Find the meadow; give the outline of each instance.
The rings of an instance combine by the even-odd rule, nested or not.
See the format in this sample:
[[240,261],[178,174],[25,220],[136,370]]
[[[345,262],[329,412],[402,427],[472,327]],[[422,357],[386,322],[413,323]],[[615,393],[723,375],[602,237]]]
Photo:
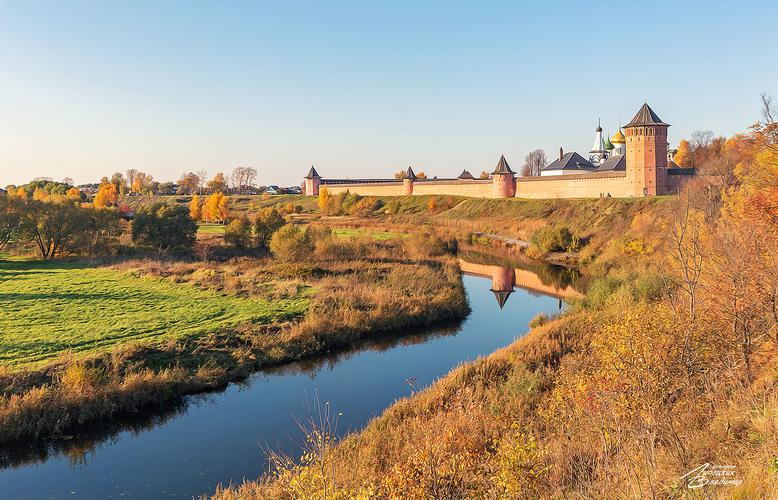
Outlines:
[[268,301],[235,297],[162,279],[150,279],[106,268],[90,267],[86,263],[5,261],[0,263],[0,306],[3,310],[0,320],[0,364],[16,369],[40,366],[68,351],[79,354],[103,352],[121,343],[133,342],[148,345],[214,332],[243,323],[261,323],[290,320],[303,315],[308,307],[308,299],[301,296]]

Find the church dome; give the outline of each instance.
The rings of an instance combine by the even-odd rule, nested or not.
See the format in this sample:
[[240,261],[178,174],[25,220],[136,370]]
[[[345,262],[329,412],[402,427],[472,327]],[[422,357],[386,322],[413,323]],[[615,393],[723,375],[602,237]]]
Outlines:
[[615,149],[613,145],[606,135],[604,142],[604,149],[607,151],[611,151],[614,149]]
[[625,138],[620,129],[619,131],[611,137],[611,143],[616,144],[624,144],[626,143]]

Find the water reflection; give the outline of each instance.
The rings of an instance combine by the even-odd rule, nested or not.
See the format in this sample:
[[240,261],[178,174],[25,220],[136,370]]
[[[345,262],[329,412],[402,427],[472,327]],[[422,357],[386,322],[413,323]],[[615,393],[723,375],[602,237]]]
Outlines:
[[516,287],[532,293],[555,297],[558,299],[558,308],[561,309],[563,300],[579,298],[583,294],[575,288],[583,285],[583,278],[576,270],[529,260],[509,255],[492,254],[471,250],[466,250],[460,253],[459,263],[462,271],[466,274],[491,278],[491,290],[501,311]]
[[[160,408],[152,408],[135,415],[121,417],[82,429],[72,435],[27,445],[7,446],[0,448],[0,469],[17,467],[43,462],[61,456],[66,458],[71,467],[87,465],[89,458],[103,447],[111,446],[117,439],[118,434],[126,432],[136,436],[152,429],[163,425],[186,412],[189,406],[207,404],[213,400],[215,395],[224,391],[218,390],[214,392],[183,397]],[[279,376],[286,375],[305,375],[313,380],[321,370],[331,370],[338,364],[366,351],[382,352],[397,347],[411,346],[449,335],[454,335],[460,331],[461,322],[450,322],[431,328],[411,330],[399,336],[386,334],[361,341],[348,348],[309,357],[303,360],[260,370],[257,375]],[[238,381],[232,385],[238,388],[250,386],[248,381]]]
[[[418,390],[428,386],[457,365],[495,351],[527,333],[527,324],[537,313],[553,313],[558,307],[557,298],[543,293],[541,285],[557,284],[569,279],[552,274],[538,280],[533,290],[520,279],[522,267],[513,264],[496,267],[513,269],[513,279],[499,274],[497,287],[490,267],[489,274],[465,275],[463,280],[472,312],[462,324],[399,336],[376,338],[357,347],[252,375],[244,384],[231,384],[224,391],[185,399],[185,404],[79,434],[71,440],[29,450],[2,450],[2,461],[8,468],[0,471],[0,496],[17,499],[60,498],[116,498],[128,495],[141,498],[190,497],[213,492],[216,485],[258,478],[268,467],[263,450],[273,449],[296,455],[302,436],[296,423],[311,416],[311,400],[314,396],[342,413],[339,430],[343,432],[358,430],[398,399],[410,395],[408,380],[413,379]],[[501,310],[495,306],[495,291],[510,285],[512,289]],[[492,265],[485,256],[464,256],[470,264]]]

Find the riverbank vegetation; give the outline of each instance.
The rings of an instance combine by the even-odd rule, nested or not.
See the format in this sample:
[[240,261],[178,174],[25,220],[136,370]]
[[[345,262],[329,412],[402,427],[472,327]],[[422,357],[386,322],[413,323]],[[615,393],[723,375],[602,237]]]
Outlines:
[[[594,200],[543,202],[468,200],[445,213],[450,225],[466,229],[486,207],[506,234],[529,239],[533,233],[508,232],[528,229],[527,219],[515,221],[502,214],[545,206],[556,207],[538,227],[565,225],[587,241],[582,249],[594,278],[584,298],[574,301],[563,316],[539,322],[525,338],[494,354],[458,368],[426,390],[397,402],[362,430],[337,443],[333,421],[313,422],[301,461],[273,455],[274,470],[260,480],[218,490],[217,498],[321,498],[325,496],[380,498],[672,498],[676,497],[771,498],[778,495],[778,323],[776,312],[778,282],[778,124],[768,120],[746,134],[698,145],[699,176],[679,197],[648,200]],[[706,464],[725,467],[727,483],[690,490],[690,472]]]
[[[0,442],[5,444],[59,436],[91,422],[104,421],[151,406],[164,406],[184,394],[216,388],[261,368],[303,359],[388,333],[399,334],[434,323],[462,319],[469,311],[456,264],[445,255],[446,243],[431,234],[424,241],[397,238],[337,237],[327,228],[291,226],[274,208],[265,209],[252,221],[247,219],[235,240],[229,241],[230,223],[223,238],[208,233],[195,240],[196,226],[183,206],[153,204],[139,208],[132,227],[118,221],[125,234],[113,235],[105,253],[86,246],[71,254],[54,252],[48,260],[26,260],[22,255],[30,250],[16,226],[12,240],[13,260],[0,261],[0,299],[3,309],[0,325],[3,329],[0,381]],[[58,198],[34,203],[51,204],[46,210],[110,213],[112,209],[96,209]],[[24,214],[31,200],[20,200],[13,208]],[[75,226],[67,238],[80,237]]]

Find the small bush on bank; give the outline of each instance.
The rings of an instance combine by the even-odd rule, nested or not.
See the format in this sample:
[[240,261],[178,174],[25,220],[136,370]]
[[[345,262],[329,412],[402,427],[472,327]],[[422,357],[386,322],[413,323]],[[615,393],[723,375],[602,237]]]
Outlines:
[[314,253],[314,243],[309,233],[294,225],[287,225],[274,233],[270,241],[270,249],[274,256],[286,262],[297,261],[308,258]]
[[413,256],[430,257],[435,257],[450,254],[456,254],[458,250],[458,245],[457,240],[452,238],[445,240],[431,232],[416,232],[405,243],[406,251]]
[[370,198],[364,198],[351,205],[347,211],[352,215],[360,217],[369,217],[382,206],[377,198],[368,197]]
[[529,323],[529,327],[534,329],[542,326],[546,324],[550,320],[549,316],[544,313],[538,313]]
[[251,226],[248,219],[245,215],[231,221],[225,229],[224,238],[225,243],[240,248],[245,248],[249,246],[251,242]]
[[539,229],[532,235],[531,243],[536,249],[546,253],[553,252],[574,252],[579,250],[581,246],[580,238],[574,235],[567,226],[563,226],[553,227],[547,226]]
[[266,208],[257,215],[254,222],[254,232],[257,240],[257,244],[262,247],[267,247],[273,234],[279,229],[284,226],[285,221],[276,208]]

